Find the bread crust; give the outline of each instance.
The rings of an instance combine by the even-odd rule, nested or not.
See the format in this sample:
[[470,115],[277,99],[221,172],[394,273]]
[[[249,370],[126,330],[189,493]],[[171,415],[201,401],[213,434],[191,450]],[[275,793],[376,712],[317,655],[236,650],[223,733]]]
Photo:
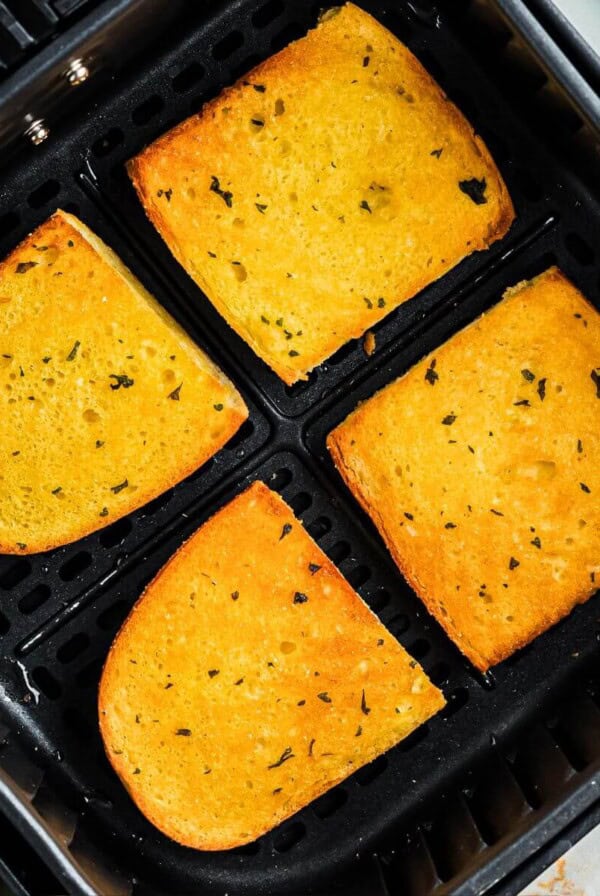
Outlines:
[[[59,210],[31,234],[0,265],[0,313],[6,314],[0,377],[6,379],[6,405],[1,440],[5,458],[3,487],[0,491],[0,553],[26,554],[49,550],[82,538],[137,509],[188,476],[225,445],[248,416],[247,407],[230,382],[143,287],[109,248],[74,216]],[[181,382],[186,381],[175,405],[168,396]],[[179,445],[177,456],[167,447],[168,438]],[[38,317],[44,316],[44,329],[39,328]],[[213,410],[216,403],[223,409],[219,415]]]
[[[377,527],[402,574],[455,643],[477,668],[485,672],[552,626],[597,590],[600,525],[597,502],[592,498],[600,486],[592,460],[599,447],[598,405],[593,378],[594,354],[600,342],[600,316],[558,269],[553,268],[506,291],[502,302],[359,407],[327,437],[327,446],[342,478]],[[440,394],[453,421],[441,434]]]
[[[256,839],[406,736],[445,704],[441,694],[363,602],[310,537],[281,498],[259,481],[215,514],[172,557],[136,603],[108,654],[99,689],[99,724],[109,760],[143,814],[165,834],[183,845],[205,850],[225,850]],[[181,724],[187,736],[172,737]],[[169,638],[182,644],[171,651]],[[200,617],[190,607],[197,604]]]
[[[265,61],[190,118],[169,131],[128,163],[128,172],[148,216],[178,260],[234,330],[289,385],[303,378],[350,339],[356,338],[402,303],[442,276],[473,251],[483,250],[505,235],[516,215],[510,197],[488,148],[415,57],[376,20],[350,2],[306,36]],[[458,183],[485,184],[483,196],[471,198]],[[246,277],[238,283],[234,264],[241,264]],[[247,127],[251,121],[263,122],[257,134]]]

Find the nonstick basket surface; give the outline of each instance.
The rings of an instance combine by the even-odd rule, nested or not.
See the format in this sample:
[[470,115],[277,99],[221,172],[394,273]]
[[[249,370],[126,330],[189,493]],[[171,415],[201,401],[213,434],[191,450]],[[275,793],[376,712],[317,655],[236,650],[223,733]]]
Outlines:
[[[595,305],[599,298],[600,208],[598,198],[513,103],[506,85],[522,77],[521,94],[535,95],[545,85],[521,67],[508,31],[494,24],[473,33],[468,2],[433,5],[392,0],[362,0],[362,5],[407,43],[484,137],[503,173],[519,214],[508,236],[485,253],[477,253],[374,327],[377,350],[368,358],[358,340],[346,345],[304,383],[288,388],[233,334],[172,257],[144,216],[123,170],[125,160],[264,58],[307,31],[323,6],[298,0],[237,0],[196,7],[159,54],[122,76],[76,125],[65,126],[45,148],[4,173],[0,210],[0,252],[4,254],[58,206],[76,213],[116,250],[133,271],[240,388],[250,407],[250,418],[227,447],[197,473],[134,514],[73,545],[33,557],[0,557],[0,719],[6,724],[6,748],[0,739],[0,772],[12,774],[15,740],[42,771],[22,793],[90,876],[118,871],[110,892],[255,894],[306,893],[315,888],[350,893],[349,874],[377,850],[380,892],[409,896],[486,892],[530,850],[561,829],[561,812],[577,811],[600,797],[595,775],[600,765],[600,607],[597,596],[484,679],[474,671],[427,613],[397,571],[375,531],[342,484],[325,452],[325,436],[351,409],[496,302],[506,288],[557,263]],[[406,740],[254,844],[224,853],[202,853],[182,848],[161,835],[139,813],[109,767],[98,734],[96,695],[102,664],[115,633],[142,590],[173,552],[210,514],[257,477],[281,493],[343,574],[446,694],[448,708]],[[499,82],[481,67],[470,44],[474,33],[479,48],[506,61]]]

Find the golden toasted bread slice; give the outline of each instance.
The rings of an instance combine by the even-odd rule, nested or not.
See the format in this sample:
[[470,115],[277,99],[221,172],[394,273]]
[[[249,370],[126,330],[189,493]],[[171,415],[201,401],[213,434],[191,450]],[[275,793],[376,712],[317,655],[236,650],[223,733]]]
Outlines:
[[107,246],[74,216],[60,211],[43,224],[0,264],[0,378],[3,404],[0,443],[3,458],[0,485],[0,553],[30,553],[53,548],[75,540],[118,519],[152,499],[191,473],[223,446],[247,417],[246,405],[231,384],[147,292]]
[[149,217],[171,250],[226,320],[288,385],[305,378],[308,372],[475,250],[482,250],[507,232],[515,213],[504,183],[484,143],[410,51],[370,15],[350,3],[325,15],[316,29],[262,64],[188,120],[163,136],[129,163],[129,173]]
[[258,481],[204,524],[166,565],[135,606],[111,648],[101,680],[99,698],[100,726],[108,757],[136,804],[153,824],[179,843],[205,850],[227,849],[253,840],[408,735],[444,705],[443,697],[417,665],[372,613],[310,537],[280,497]]
[[377,525],[401,571],[456,644],[478,668],[485,671],[558,621],[597,590],[600,574],[600,316],[558,269],[552,269],[507,291],[504,300],[357,409],[328,437],[328,446],[346,483]]

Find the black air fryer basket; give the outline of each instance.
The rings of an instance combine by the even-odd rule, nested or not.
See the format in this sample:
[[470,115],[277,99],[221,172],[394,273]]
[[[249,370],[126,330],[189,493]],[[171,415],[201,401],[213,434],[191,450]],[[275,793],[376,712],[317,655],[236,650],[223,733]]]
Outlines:
[[[344,487],[325,451],[325,436],[351,409],[496,302],[506,288],[557,263],[595,305],[600,291],[600,103],[518,0],[360,0],[362,4],[410,47],[483,136],[505,178],[519,215],[507,238],[470,258],[375,326],[377,350],[368,358],[360,341],[350,342],[302,384],[286,388],[227,326],[173,258],[146,219],[124,172],[124,161],[241,75],[314,25],[325,0],[239,0],[187,3],[170,0],[79,1],[35,40],[8,59],[0,1],[0,62],[7,70],[0,84],[0,256],[60,206],[75,213],[103,238],[242,390],[251,416],[225,449],[191,477],[133,514],[71,546],[27,558],[0,556],[0,809],[69,892],[91,894],[227,894],[238,896],[321,893],[361,896],[458,896],[514,894],[555,852],[596,822],[600,811],[600,602],[595,598],[484,678],[476,673],[427,613],[395,568],[372,525]],[[402,743],[253,844],[225,853],[202,853],[180,847],[155,830],[135,808],[104,757],[97,724],[96,692],[103,661],[113,637],[142,589],[188,536],[213,512],[258,477],[280,492],[343,574],[447,696],[448,708]],[[46,12],[62,5],[49,0],[7,1],[6,8]]]

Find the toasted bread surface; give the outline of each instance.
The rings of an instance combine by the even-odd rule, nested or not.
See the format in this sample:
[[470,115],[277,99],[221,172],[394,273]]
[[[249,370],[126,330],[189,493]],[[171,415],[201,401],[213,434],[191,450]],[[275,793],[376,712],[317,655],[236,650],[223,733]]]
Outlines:
[[128,163],[129,174],[150,218],[177,259],[229,323],[287,384],[305,378],[309,371],[475,250],[482,250],[507,232],[515,212],[501,176],[482,140],[414,56],[384,26],[350,2],[333,14],[328,13],[310,33],[263,63],[195,115],[163,136]]
[[112,646],[102,676],[99,695],[100,726],[108,757],[138,807],[159,830],[183,844],[205,850],[227,849],[254,840],[369,761],[393,746],[443,706],[443,696],[368,608],[314,542],[281,498],[258,481],[203,525],[162,570],[133,609]]
[[416,365],[406,374],[357,408],[328,438],[328,446],[343,478],[379,529],[400,569],[429,609],[468,658],[484,671],[554,624],[596,591],[600,580],[600,468],[597,461],[600,444],[600,315],[557,268],[551,268],[539,277],[509,290],[499,304]]
[[246,405],[231,384],[150,295],[103,242],[72,215],[59,211],[43,224],[0,264],[0,376],[3,406],[0,445],[3,457],[0,487],[0,553],[31,553],[63,545],[111,523],[147,502],[192,472],[224,445],[247,417]]

